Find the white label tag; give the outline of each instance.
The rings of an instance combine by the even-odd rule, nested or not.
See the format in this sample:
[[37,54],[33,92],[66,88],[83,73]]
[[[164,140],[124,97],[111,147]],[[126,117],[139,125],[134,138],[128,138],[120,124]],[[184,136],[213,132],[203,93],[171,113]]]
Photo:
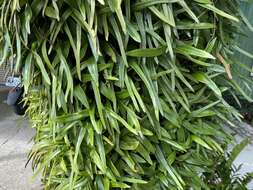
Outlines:
[[7,79],[5,85],[9,87],[14,87],[18,86],[21,82],[21,81],[19,77],[7,77]]

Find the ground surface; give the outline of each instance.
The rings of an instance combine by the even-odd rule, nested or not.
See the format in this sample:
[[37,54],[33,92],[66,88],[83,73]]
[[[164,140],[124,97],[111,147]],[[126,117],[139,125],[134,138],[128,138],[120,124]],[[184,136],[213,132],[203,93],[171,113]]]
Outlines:
[[25,169],[25,165],[27,160],[27,154],[32,145],[31,141],[34,131],[27,127],[27,123],[24,119],[17,116],[13,113],[11,108],[6,105],[3,101],[5,100],[5,94],[1,92],[0,95],[0,190],[37,190],[41,189],[40,184],[38,180],[33,181],[31,178],[32,174],[31,166],[29,164]]

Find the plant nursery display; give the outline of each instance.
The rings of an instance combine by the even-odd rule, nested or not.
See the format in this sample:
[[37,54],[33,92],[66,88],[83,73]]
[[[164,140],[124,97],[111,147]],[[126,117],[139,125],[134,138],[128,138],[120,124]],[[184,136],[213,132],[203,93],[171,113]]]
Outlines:
[[30,126],[36,129],[33,146],[28,156],[36,175],[40,173],[44,189],[61,190],[117,190],[121,189],[144,190],[156,190],[213,189],[205,178],[213,173],[216,160],[224,154],[224,148],[234,138],[225,131],[224,123],[235,128],[233,121],[242,117],[225,99],[226,94],[238,92],[251,102],[251,100],[233,79],[232,67],[234,63],[232,59],[234,47],[238,45],[235,39],[241,32],[239,23],[247,21],[239,10],[239,0],[0,0],[0,47],[0,66],[10,59],[13,71],[22,71],[22,83],[24,90],[24,101],[28,107],[26,113],[30,120]]

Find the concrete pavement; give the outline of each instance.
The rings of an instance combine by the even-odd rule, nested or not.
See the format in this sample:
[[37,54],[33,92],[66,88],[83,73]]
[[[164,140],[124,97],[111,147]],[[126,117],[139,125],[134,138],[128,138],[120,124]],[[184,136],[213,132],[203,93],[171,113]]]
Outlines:
[[[235,137],[236,143],[240,143],[243,139],[247,138],[251,140],[251,144],[247,145],[234,162],[234,165],[238,167],[242,164],[242,166],[239,172],[241,174],[245,174],[251,172],[253,172],[253,127],[245,123],[240,123],[240,124],[236,132],[237,135]],[[249,190],[253,190],[253,180],[248,186],[248,188]]]
[[28,128],[28,123],[24,118],[16,116],[13,112],[12,108],[3,103],[5,99],[6,94],[0,93],[0,190],[39,190],[41,189],[39,180],[31,181],[32,174],[31,165],[28,165],[25,169],[25,165],[27,160],[27,154],[32,145],[31,139],[34,133],[32,129]]

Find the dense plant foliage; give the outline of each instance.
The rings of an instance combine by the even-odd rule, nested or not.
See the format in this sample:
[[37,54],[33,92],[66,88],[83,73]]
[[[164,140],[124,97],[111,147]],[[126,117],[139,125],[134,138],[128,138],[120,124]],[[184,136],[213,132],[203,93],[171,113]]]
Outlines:
[[29,106],[27,113],[31,120],[31,126],[36,129],[35,142],[29,156],[37,173],[42,172],[42,181],[45,189],[75,189],[96,190],[123,189],[127,188],[139,190],[144,189],[156,190],[169,189],[210,189],[203,179],[203,174],[211,173],[217,156],[223,153],[223,146],[232,139],[223,129],[224,121],[233,126],[232,119],[240,119],[240,115],[222,97],[225,92],[235,88],[244,94],[233,80],[230,68],[235,35],[238,31],[238,23],[241,18],[237,0],[75,0],[0,0],[1,10],[0,22],[1,34],[1,65],[8,59],[16,62],[14,69],[22,71],[25,99]]
[[245,139],[235,146],[230,153],[226,153],[226,156],[219,156],[215,158],[216,160],[213,170],[211,173],[206,173],[205,180],[209,187],[214,190],[222,190],[226,189],[233,190],[246,190],[248,189],[247,185],[252,181],[253,177],[253,172],[242,175],[239,172],[240,168],[241,170],[242,165],[238,166],[233,165],[233,163],[238,156],[244,149],[248,144],[250,140],[246,139]]

